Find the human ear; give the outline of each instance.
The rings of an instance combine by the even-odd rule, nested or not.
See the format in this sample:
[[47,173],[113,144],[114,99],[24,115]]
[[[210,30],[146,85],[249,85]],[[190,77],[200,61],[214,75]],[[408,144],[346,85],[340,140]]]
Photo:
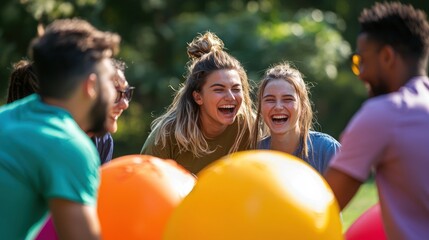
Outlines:
[[382,62],[387,66],[390,68],[396,68],[395,64],[397,55],[395,51],[391,46],[387,45],[381,49],[381,54]]
[[200,93],[196,91],[192,91],[194,92],[192,93],[194,101],[199,105],[202,105],[203,103],[202,98]]
[[97,90],[97,78],[96,74],[93,73],[88,76],[88,78],[84,81],[83,86],[85,95],[89,96],[90,98],[95,99],[97,96],[98,91]]

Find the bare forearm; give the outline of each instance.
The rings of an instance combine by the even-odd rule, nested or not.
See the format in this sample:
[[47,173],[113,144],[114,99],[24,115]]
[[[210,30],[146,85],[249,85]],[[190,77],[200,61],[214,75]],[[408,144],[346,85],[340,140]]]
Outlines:
[[343,210],[354,196],[362,183],[346,174],[333,168],[328,168],[328,169],[325,175],[326,180],[330,186],[338,202],[340,209]]
[[77,203],[65,200],[57,199],[52,200],[50,205],[52,214],[52,216],[57,233],[60,239],[71,240],[85,239],[94,240],[101,238],[100,227],[98,220],[97,213],[95,207],[87,206]]

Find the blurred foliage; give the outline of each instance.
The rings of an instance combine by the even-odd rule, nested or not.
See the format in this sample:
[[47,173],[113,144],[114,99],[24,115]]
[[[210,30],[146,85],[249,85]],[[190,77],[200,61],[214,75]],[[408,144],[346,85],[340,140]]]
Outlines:
[[[358,31],[357,17],[361,10],[372,5],[374,1],[320,0],[283,1],[279,0],[209,0],[205,1],[191,0],[176,1],[170,0],[141,0],[131,1],[109,0],[77,0],[73,1],[55,0],[2,0],[0,4],[0,88],[3,103],[6,96],[7,81],[11,68],[11,64],[26,56],[29,42],[37,35],[37,25],[40,23],[45,25],[57,18],[76,17],[86,19],[98,28],[119,33],[122,37],[121,51],[119,57],[128,64],[126,75],[130,84],[136,86],[136,91],[129,108],[119,120],[119,131],[114,135],[115,143],[115,156],[138,153],[150,130],[150,124],[154,117],[159,116],[171,102],[174,91],[184,79],[187,60],[186,45],[198,34],[209,30],[217,34],[224,42],[228,52],[241,61],[248,73],[249,78],[256,84],[266,68],[280,61],[291,61],[305,76],[309,84],[314,86],[311,90],[318,123],[317,129],[328,133],[337,138],[366,96],[363,86],[349,70],[349,55],[353,51],[355,38]],[[409,1],[421,9],[429,10],[427,1]]]

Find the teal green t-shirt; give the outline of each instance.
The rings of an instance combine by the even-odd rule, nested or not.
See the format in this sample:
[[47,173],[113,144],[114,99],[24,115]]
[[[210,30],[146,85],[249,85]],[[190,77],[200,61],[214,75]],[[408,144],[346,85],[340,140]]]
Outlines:
[[86,134],[82,131],[69,113],[63,109],[43,103],[38,95],[32,95],[26,98],[4,106],[0,108],[0,194],[0,233],[2,239],[28,239],[38,232],[39,228],[48,209],[48,200],[55,198],[60,198],[88,205],[95,205],[97,191],[99,183],[99,156],[93,144]]

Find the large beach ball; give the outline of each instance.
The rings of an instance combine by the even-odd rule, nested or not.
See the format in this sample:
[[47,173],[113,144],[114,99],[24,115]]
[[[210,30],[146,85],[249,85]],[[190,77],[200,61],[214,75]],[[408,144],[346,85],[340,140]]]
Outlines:
[[387,237],[384,230],[382,218],[381,211],[379,203],[376,203],[367,210],[360,216],[356,219],[354,223],[350,226],[346,232],[345,237],[348,240],[359,240],[363,239],[368,240],[383,240],[387,239]]
[[99,190],[98,207],[98,213],[102,231],[103,239],[107,240],[112,239],[116,240],[121,239],[125,239],[129,240],[136,239],[161,239],[165,225],[173,210],[192,189],[196,180],[190,173],[175,162],[171,160],[163,160],[152,156],[144,155],[128,155],[113,160],[109,163],[101,167],[101,185]]
[[174,211],[165,231],[164,239],[186,240],[201,239],[207,240],[216,239],[229,240],[248,239],[309,239],[328,240],[342,239],[342,230],[338,205],[330,188],[321,176],[310,166],[302,160],[285,153],[267,150],[255,150],[235,153],[220,159],[204,169],[198,175],[198,181],[193,190]]

